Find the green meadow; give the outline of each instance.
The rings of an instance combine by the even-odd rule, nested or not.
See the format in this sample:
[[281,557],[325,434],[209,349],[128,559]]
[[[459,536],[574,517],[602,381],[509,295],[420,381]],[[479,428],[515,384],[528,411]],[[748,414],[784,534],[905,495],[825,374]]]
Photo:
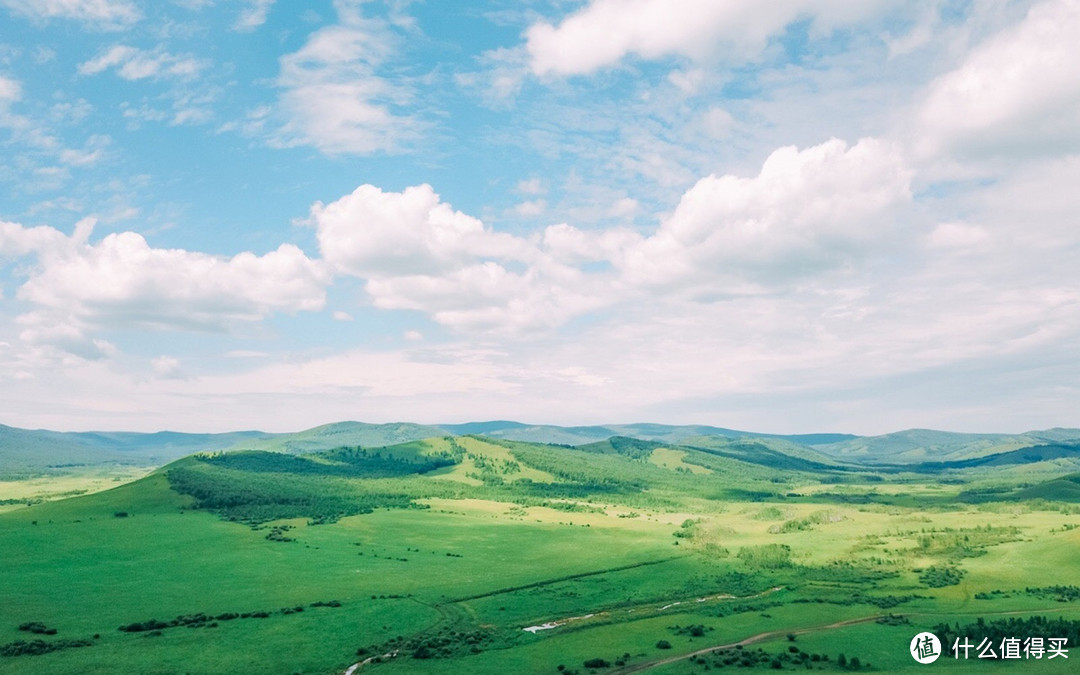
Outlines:
[[928,467],[914,450],[908,463],[869,462],[786,440],[703,438],[674,443],[619,437],[572,447],[472,436],[442,436],[385,446],[320,444],[307,435],[303,453],[289,452],[286,438],[260,448],[193,454],[153,470],[98,468],[1,482],[0,673],[36,673],[702,673],[719,669],[873,672],[924,668],[907,651],[919,631],[977,633],[1068,639],[1069,659],[957,660],[947,651],[933,667],[958,672],[1069,672],[1080,656],[1080,505],[1075,498],[1077,454],[1028,451],[1029,462],[996,460],[982,446],[948,464]]

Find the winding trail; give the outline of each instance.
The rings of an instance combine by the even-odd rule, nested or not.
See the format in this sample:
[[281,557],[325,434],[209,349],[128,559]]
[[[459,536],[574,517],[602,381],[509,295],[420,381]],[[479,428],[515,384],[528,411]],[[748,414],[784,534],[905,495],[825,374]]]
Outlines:
[[720,594],[696,598],[673,601],[659,607],[655,607],[656,603],[635,605],[629,608],[614,608],[610,610],[591,613],[585,615],[550,621],[543,624],[526,627],[521,630],[535,634],[540,631],[554,629],[572,623],[596,617],[610,617],[622,614],[628,615],[633,613],[653,611],[658,613],[681,605],[695,603],[703,603],[708,601],[737,599],[746,600],[758,598],[783,590],[785,586],[776,586],[756,594],[745,596],[737,596],[730,594]]
[[[629,675],[646,671],[661,666],[693,658],[719,650],[745,646],[773,639],[788,634],[801,635],[809,633],[827,631],[870,622],[886,616],[909,617],[921,616],[926,617],[940,616],[944,614],[953,615],[953,613],[923,612],[913,612],[904,614],[877,614],[816,626],[791,629],[781,629],[764,632],[730,643],[710,646],[687,653],[640,663],[628,665],[608,672],[609,675]],[[1050,608],[1013,610],[993,612],[981,612],[980,616],[1005,616],[1025,614],[1050,614],[1068,611],[1072,608],[1059,606]],[[354,664],[344,671],[344,675],[351,675],[378,657],[371,657]],[[381,656],[384,661],[396,657],[399,653],[395,651]],[[762,595],[778,590],[783,587],[777,587],[758,595]]]
[[[735,648],[769,640],[788,634],[799,635],[836,629],[878,620],[890,614],[875,614],[868,616],[815,626],[796,629],[782,629],[760,633],[735,642],[707,647],[692,652],[630,665],[609,671],[609,675],[627,675],[646,671],[660,666],[694,658],[718,650]],[[1065,607],[1055,607],[1053,608],[1003,611],[995,612],[981,612],[979,616],[1004,616],[1026,614],[1040,614],[1064,612],[1071,608]],[[903,614],[891,614],[893,616],[913,617],[918,616],[930,617],[954,614],[947,612],[914,612]]]
[[689,659],[721,649],[730,649],[740,646],[745,646],[789,634],[799,635],[838,628],[874,621],[886,615],[876,614],[871,616],[857,618],[814,627],[790,630],[776,630],[760,633],[735,642],[703,648],[692,652],[632,665],[610,671],[610,675],[627,675],[644,671],[657,667]]

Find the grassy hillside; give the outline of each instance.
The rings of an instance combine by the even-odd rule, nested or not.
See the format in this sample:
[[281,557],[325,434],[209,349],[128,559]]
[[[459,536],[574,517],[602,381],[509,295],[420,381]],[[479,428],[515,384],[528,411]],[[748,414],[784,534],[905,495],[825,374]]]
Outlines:
[[837,443],[818,445],[816,449],[835,458],[850,462],[889,464],[907,464],[931,462],[961,461],[1018,450],[1026,447],[1073,440],[1080,441],[1080,430],[1056,429],[1043,432],[1029,432],[1017,435],[956,433],[921,429],[914,429],[873,437],[860,437]]
[[133,466],[158,466],[172,460],[197,452],[222,450],[242,440],[265,436],[260,432],[238,432],[219,434],[190,434],[171,432],[147,433],[115,432],[56,432],[44,430],[29,430],[0,425],[0,480],[21,478],[46,472],[57,473],[83,468],[114,464]]
[[748,438],[772,438],[786,440],[796,444],[811,445],[842,442],[858,437],[848,434],[807,434],[786,436],[734,430],[704,425],[669,425],[642,423],[564,427],[551,425],[531,425],[510,421],[493,421],[439,426],[450,434],[477,434],[490,437],[529,442],[574,445],[582,445],[599,441],[615,436],[621,436],[670,443],[681,443],[694,437],[715,437],[731,439]]
[[259,439],[246,439],[233,445],[229,450],[257,450],[295,454],[309,452],[315,452],[345,446],[383,446],[445,435],[445,431],[435,427],[406,423],[371,424],[351,421],[324,425],[296,433],[276,435]]
[[[919,631],[1016,631],[1019,636],[1064,637],[1080,648],[1080,560],[1073,554],[1080,542],[1079,473],[1044,478],[1025,467],[1053,463],[1044,450],[1031,465],[990,461],[925,473],[847,466],[777,439],[706,439],[697,446],[619,436],[574,447],[445,434],[434,437],[381,446],[355,443],[295,454],[264,449],[198,453],[116,489],[0,512],[0,546],[5,562],[0,588],[0,673],[166,673],[447,673],[709,673],[741,663],[766,670],[899,671],[921,668],[906,651],[911,637]],[[1058,661],[1028,660],[1023,672],[1069,672]],[[986,663],[948,661],[959,672],[975,672]],[[342,427],[340,439],[363,429]],[[327,442],[333,431],[308,437]]]

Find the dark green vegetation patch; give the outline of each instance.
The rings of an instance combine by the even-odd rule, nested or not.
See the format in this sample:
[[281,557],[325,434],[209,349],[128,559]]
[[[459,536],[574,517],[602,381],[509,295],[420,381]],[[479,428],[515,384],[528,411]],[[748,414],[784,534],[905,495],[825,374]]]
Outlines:
[[980,616],[975,622],[962,625],[958,623],[936,625],[932,630],[941,641],[944,649],[949,650],[959,640],[979,645],[985,638],[993,648],[980,658],[999,660],[1004,659],[998,648],[1005,639],[1023,640],[1033,638],[1042,638],[1044,648],[1051,639],[1064,639],[1063,648],[1070,649],[1080,648],[1080,620],[1063,619],[1059,617],[1031,616],[988,620]]
[[[238,457],[239,464],[249,468],[241,469],[231,466],[233,460],[219,461],[215,458],[195,458],[175,465],[165,473],[171,486],[177,492],[194,498],[193,508],[212,511],[229,520],[254,524],[286,518],[307,518],[313,522],[333,522],[345,516],[369,513],[379,508],[417,508],[416,504],[406,495],[365,491],[341,478],[336,466],[320,474],[316,462],[287,455],[272,455],[268,453],[238,453],[224,458]],[[271,471],[268,466],[279,464],[291,469],[302,465],[303,471]]]
[[73,648],[93,646],[93,642],[89,640],[82,640],[64,639],[48,641],[38,639],[29,641],[15,641],[0,646],[0,656],[6,657],[27,656],[41,655],[56,651]]

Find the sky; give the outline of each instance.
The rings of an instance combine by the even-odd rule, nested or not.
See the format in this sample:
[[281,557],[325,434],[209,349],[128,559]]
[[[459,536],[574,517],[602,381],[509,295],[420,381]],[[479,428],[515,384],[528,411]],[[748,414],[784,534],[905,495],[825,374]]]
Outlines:
[[293,431],[335,421],[446,423],[494,419],[571,425],[626,422],[693,423],[778,433],[837,431],[873,435],[908,428],[1017,432],[1080,422],[1080,0],[772,0],[415,0],[0,0],[0,424],[66,430]]

